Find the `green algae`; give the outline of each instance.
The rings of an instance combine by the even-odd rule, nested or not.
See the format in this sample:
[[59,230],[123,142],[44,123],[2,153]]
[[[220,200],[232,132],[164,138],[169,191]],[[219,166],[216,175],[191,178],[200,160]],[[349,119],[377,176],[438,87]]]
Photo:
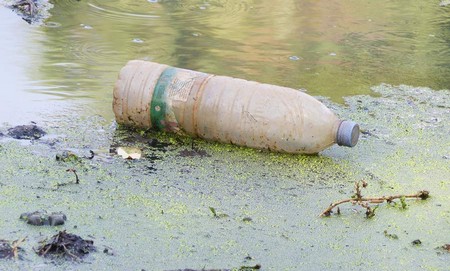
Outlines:
[[[0,269],[32,269],[35,265],[59,271],[62,267],[41,259],[33,253],[33,248],[41,239],[41,235],[50,236],[63,229],[81,236],[92,236],[100,251],[88,256],[83,263],[73,264],[62,263],[63,267],[76,270],[133,269],[167,270],[185,268],[228,268],[261,264],[263,270],[371,269],[386,270],[393,268],[444,270],[450,254],[438,253],[434,249],[448,243],[448,229],[450,225],[450,169],[449,165],[450,135],[449,92],[403,86],[380,85],[374,88],[381,97],[357,96],[347,98],[347,104],[342,106],[325,101],[340,117],[357,121],[365,131],[356,147],[351,149],[334,146],[315,156],[282,154],[205,141],[159,132],[116,129],[100,118],[86,118],[68,117],[67,122],[48,129],[49,134],[56,135],[56,140],[41,139],[30,144],[22,144],[16,140],[0,140],[0,205],[4,211],[0,214],[0,238],[9,240],[30,237],[24,245],[26,261],[0,262]],[[365,218],[363,209],[352,206],[342,207],[340,216],[319,219],[318,214],[332,202],[352,195],[353,183],[362,179],[369,183],[364,195],[411,194],[423,189],[429,190],[431,197],[425,201],[408,201],[407,209],[381,204],[371,220]],[[19,214],[39,209],[64,212],[69,217],[64,226],[36,229],[19,221]],[[118,146],[132,146],[142,150],[143,156],[141,160],[126,160],[106,150]],[[56,161],[56,154],[69,149],[81,158],[76,162]],[[180,150],[192,149],[192,141],[196,149],[204,150],[209,156],[180,156]],[[81,180],[77,186],[68,168],[75,168]],[[102,252],[104,247],[113,248],[114,256]],[[417,238],[423,242],[419,248],[410,244]],[[211,206],[218,215],[227,214],[218,220],[212,215]],[[397,235],[397,240],[386,238],[385,232]],[[148,142],[167,143],[158,148]],[[87,158],[91,149],[95,155],[91,160]],[[57,183],[73,183],[62,187]]]

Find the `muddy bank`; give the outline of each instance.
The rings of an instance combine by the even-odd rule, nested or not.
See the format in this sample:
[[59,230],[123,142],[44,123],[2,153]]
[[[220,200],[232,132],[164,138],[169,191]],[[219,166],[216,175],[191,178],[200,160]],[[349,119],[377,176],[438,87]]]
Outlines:
[[[23,260],[0,260],[0,269],[69,270],[138,269],[155,270],[229,270],[234,268],[262,266],[260,270],[353,270],[368,269],[387,270],[395,266],[403,270],[433,269],[445,271],[450,255],[444,247],[449,243],[450,207],[450,126],[450,94],[448,90],[436,91],[427,88],[381,85],[374,88],[380,97],[358,96],[347,98],[344,106],[325,101],[340,117],[359,121],[364,132],[358,145],[353,149],[333,147],[316,156],[279,154],[147,131],[132,131],[119,129],[106,120],[98,117],[84,118],[68,115],[66,122],[51,125],[36,123],[48,133],[38,139],[20,140],[7,136],[8,126],[1,127],[0,148],[0,186],[1,192],[0,239],[17,240],[29,236],[21,245]],[[369,184],[363,194],[370,196],[414,193],[420,190],[430,190],[430,198],[426,200],[408,200],[405,207],[380,203],[373,218],[366,219],[364,208],[350,205],[341,207],[341,215],[324,218],[317,217],[331,202],[351,196],[354,182],[364,180]],[[64,230],[94,242],[97,250],[88,254],[79,262],[54,262],[33,252],[43,237],[53,236]],[[63,225],[35,227],[19,219],[20,214],[34,210],[46,210],[50,213],[62,212],[68,216]],[[141,159],[125,159],[116,153],[119,147],[135,148],[141,151]],[[65,151],[72,153],[77,159],[55,159]],[[77,185],[74,173],[68,169],[75,170],[79,179]]]

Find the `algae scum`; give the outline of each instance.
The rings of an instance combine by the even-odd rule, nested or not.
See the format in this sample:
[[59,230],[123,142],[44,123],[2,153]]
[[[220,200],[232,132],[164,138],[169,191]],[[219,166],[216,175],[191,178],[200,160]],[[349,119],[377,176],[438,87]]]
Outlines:
[[[379,83],[419,85],[441,89],[449,86],[449,7],[440,6],[438,1],[253,1],[52,1],[21,1],[15,12],[0,6],[1,57],[0,124],[0,270],[353,270],[448,270],[450,259],[450,91],[404,86],[392,86]],[[333,147],[316,156],[279,154],[148,131],[132,131],[115,127],[111,108],[112,88],[120,68],[130,59],[145,59],[180,67],[308,90],[309,94],[330,97],[332,101],[343,101],[342,97],[353,95],[342,105],[323,99],[326,104],[342,118],[357,121],[364,131],[356,148]],[[361,193],[366,197],[414,194],[423,190],[431,192],[425,201],[398,197],[395,203],[369,203],[375,215],[366,219],[366,207],[346,203],[328,217],[318,217],[331,203],[354,196],[354,183],[367,184]],[[29,14],[31,2],[36,3],[37,13]],[[0,1],[10,7],[17,1]]]
[[[316,156],[292,155],[267,152],[148,131],[119,130],[100,117],[82,118],[67,115],[68,121],[57,125],[38,123],[48,134],[38,139],[18,140],[7,136],[8,127],[1,128],[0,155],[0,217],[0,239],[9,240],[4,246],[13,247],[12,241],[27,238],[17,248],[18,259],[0,259],[0,270],[11,270],[199,270],[203,269],[240,270],[336,270],[340,269],[353,270],[369,269],[384,270],[446,270],[450,257],[445,247],[450,241],[450,105],[449,92],[403,86],[381,85],[373,89],[381,96],[355,96],[347,99],[346,107],[323,100],[343,118],[353,119],[361,124],[363,134],[356,148],[333,147]],[[363,193],[368,196],[410,194],[425,189],[431,192],[428,200],[405,200],[405,206],[381,203],[374,217],[367,219],[361,206],[341,205],[340,214],[324,218],[317,217],[330,203],[351,196],[354,182],[364,180],[369,184]],[[95,248],[82,257],[39,257],[43,245],[65,232],[84,239]],[[68,215],[62,226],[31,226],[18,218],[20,214],[38,210]],[[132,147],[141,151],[142,159],[124,159],[115,153],[119,147]],[[80,180],[76,184],[74,170]]]

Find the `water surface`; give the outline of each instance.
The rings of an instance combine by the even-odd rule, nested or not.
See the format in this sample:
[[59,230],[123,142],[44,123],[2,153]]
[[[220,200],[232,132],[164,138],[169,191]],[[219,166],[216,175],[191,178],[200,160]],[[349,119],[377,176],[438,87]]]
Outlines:
[[[430,87],[436,89],[447,89],[450,85],[450,7],[440,7],[438,1],[269,1],[228,0],[212,1],[108,1],[91,0],[87,1],[57,1],[49,13],[53,15],[41,24],[29,25],[5,8],[0,8],[2,19],[0,25],[2,57],[0,63],[2,87],[1,94],[1,122],[16,122],[23,121],[19,115],[28,114],[37,118],[38,113],[56,108],[103,115],[108,119],[113,119],[110,103],[113,85],[120,68],[130,59],[145,59],[180,67],[307,90],[310,94],[330,97],[335,101],[341,102],[343,96],[372,93],[369,87],[380,83],[401,84]],[[0,1],[6,5],[12,1]]]

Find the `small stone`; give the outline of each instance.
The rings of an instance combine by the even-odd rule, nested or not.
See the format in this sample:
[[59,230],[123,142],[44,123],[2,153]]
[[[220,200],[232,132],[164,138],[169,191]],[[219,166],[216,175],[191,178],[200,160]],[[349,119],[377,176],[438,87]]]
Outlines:
[[40,226],[44,225],[44,221],[40,215],[38,214],[33,214],[28,217],[27,222],[28,224],[36,226]]
[[52,213],[48,218],[48,219],[50,226],[56,226],[63,225],[67,219],[66,215],[62,213]]
[[421,240],[417,239],[413,241],[412,240],[412,244],[417,246],[422,244]]
[[103,251],[103,253],[104,253],[110,256],[114,256],[115,254],[113,250],[109,247],[105,247]]

